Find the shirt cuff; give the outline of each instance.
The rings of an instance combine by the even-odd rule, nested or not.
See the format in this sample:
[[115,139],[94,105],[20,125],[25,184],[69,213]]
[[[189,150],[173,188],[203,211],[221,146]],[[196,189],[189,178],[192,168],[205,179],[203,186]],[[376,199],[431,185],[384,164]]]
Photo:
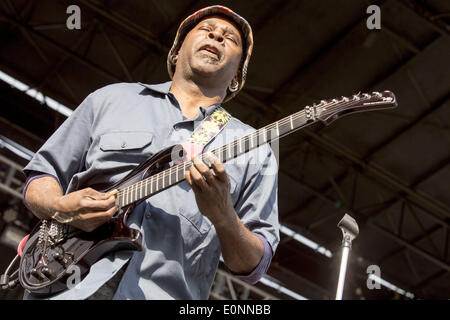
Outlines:
[[267,271],[270,265],[272,258],[272,251],[270,246],[268,242],[265,237],[257,233],[253,233],[260,238],[263,243],[264,247],[264,253],[262,259],[258,265],[250,274],[246,275],[242,275],[232,274],[237,278],[243,281],[252,284],[256,284]]
[[31,171],[26,180],[25,185],[22,192],[22,196],[23,202],[27,209],[31,210],[26,201],[25,198],[26,191],[30,182],[36,179],[47,176],[53,177],[53,175],[40,172],[36,171]]

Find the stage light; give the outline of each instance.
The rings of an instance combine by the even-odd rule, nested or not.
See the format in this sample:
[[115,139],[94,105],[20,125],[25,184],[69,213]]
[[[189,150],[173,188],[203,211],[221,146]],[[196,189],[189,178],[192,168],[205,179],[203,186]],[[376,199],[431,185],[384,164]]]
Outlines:
[[293,298],[297,300],[308,300],[307,298],[295,292],[288,289],[280,284],[277,283],[269,279],[265,276],[263,276],[260,280],[261,283],[278,291]]
[[281,225],[280,226],[280,232],[281,232],[286,235],[303,244],[304,245],[309,247],[315,251],[329,258],[333,258],[333,255],[330,250],[329,250],[300,234],[292,230],[285,226]]
[[49,97],[45,97],[42,93],[36,90],[7,74],[1,71],[0,72],[0,79],[7,83],[13,87],[21,91],[26,93],[26,94],[40,102],[41,104],[45,103],[48,107],[62,114],[67,117],[74,111],[53,99]]
[[34,153],[21,145],[5,137],[0,135],[0,148],[6,148],[20,157],[24,159],[29,161],[33,157]]
[[408,292],[394,285],[378,276],[374,274],[370,274],[368,278],[369,279],[378,282],[385,287],[393,291],[412,299],[414,298],[414,294],[410,292]]

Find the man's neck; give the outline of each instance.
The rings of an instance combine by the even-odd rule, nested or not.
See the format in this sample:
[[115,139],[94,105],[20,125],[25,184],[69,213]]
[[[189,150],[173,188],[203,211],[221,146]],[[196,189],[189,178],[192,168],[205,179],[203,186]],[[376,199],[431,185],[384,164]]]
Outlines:
[[174,95],[178,102],[182,111],[182,114],[189,119],[198,117],[199,107],[201,106],[205,108],[221,102],[224,98],[223,89],[200,86],[193,82],[182,79],[174,79],[170,91]]

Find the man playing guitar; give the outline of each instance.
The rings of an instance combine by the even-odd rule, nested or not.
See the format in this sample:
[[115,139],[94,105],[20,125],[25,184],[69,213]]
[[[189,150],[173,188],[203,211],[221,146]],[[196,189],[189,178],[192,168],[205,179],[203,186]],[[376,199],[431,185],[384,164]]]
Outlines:
[[[213,6],[197,11],[182,22],[167,60],[171,82],[153,85],[137,83],[122,83],[110,85],[91,93],[40,149],[24,170],[28,178],[24,194],[25,202],[38,218],[58,220],[84,231],[91,232],[109,220],[117,211],[116,199],[117,191],[101,192],[95,186],[108,185],[120,180],[137,165],[167,146],[186,141],[200,121],[210,115],[223,103],[233,98],[243,87],[253,46],[252,31],[247,21],[229,9],[221,6]],[[207,165],[197,157],[192,158],[194,165],[186,172],[185,181],[161,192],[137,205],[126,224],[139,230],[143,235],[142,251],[117,251],[109,254],[92,265],[86,277],[69,289],[51,296],[50,299],[208,299],[221,254],[226,265],[236,276],[250,283],[256,283],[267,270],[279,241],[279,232],[277,198],[277,163],[270,147],[265,145],[224,164],[211,154]],[[253,128],[232,117],[225,128],[204,148],[204,152],[252,132]],[[35,299],[32,293],[26,292],[25,299]]]

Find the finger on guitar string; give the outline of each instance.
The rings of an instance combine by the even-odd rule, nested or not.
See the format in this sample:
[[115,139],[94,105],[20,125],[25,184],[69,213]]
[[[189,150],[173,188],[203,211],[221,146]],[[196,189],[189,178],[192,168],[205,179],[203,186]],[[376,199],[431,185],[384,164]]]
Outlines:
[[190,167],[190,168],[186,173],[185,175],[186,179],[194,191],[195,192],[201,192],[207,190],[208,186],[208,185],[204,178],[194,165]]
[[211,163],[211,168],[213,169],[216,178],[223,182],[229,182],[229,178],[224,166],[222,162],[211,152],[207,152],[206,154],[205,152],[205,156]]
[[215,178],[213,173],[210,169],[208,165],[207,165],[202,161],[200,157],[195,157],[193,160],[193,161],[195,168],[209,185],[213,184]]

